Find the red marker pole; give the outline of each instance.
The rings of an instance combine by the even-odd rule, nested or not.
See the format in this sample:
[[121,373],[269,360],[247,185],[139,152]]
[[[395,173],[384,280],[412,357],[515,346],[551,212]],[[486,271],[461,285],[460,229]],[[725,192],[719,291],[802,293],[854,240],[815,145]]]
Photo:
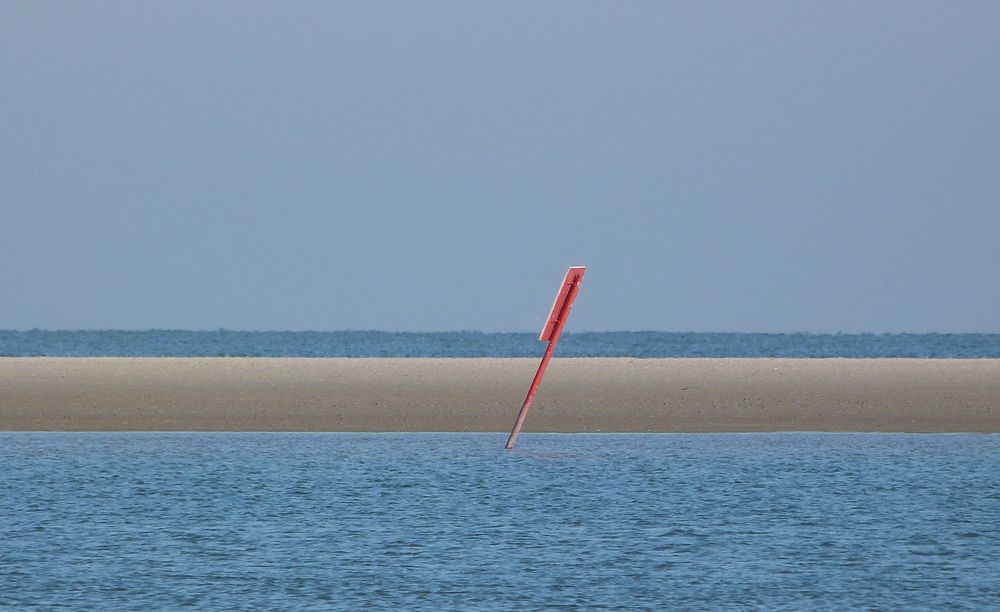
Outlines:
[[548,364],[554,351],[580,289],[586,268],[582,266],[570,267],[557,295],[546,324],[540,335],[539,340],[549,342],[516,420],[505,447],[508,451],[513,448],[531,406],[534,396],[540,385]]

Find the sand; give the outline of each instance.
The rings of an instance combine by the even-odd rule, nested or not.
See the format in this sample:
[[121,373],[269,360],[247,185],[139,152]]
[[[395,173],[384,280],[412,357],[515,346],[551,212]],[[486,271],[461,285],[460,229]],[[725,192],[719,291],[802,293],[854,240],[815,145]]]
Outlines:
[[[530,359],[36,358],[0,358],[0,430],[395,431],[509,431],[538,362]],[[896,431],[901,432],[1000,432],[1000,360],[875,359],[557,359],[553,361],[524,428],[526,432]]]

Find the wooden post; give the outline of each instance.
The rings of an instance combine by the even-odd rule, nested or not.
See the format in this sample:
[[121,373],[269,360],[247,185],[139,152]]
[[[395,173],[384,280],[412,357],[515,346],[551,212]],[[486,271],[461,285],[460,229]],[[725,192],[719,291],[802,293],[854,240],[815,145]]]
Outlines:
[[555,300],[546,323],[538,339],[549,343],[543,356],[519,413],[505,447],[508,451],[513,448],[532,403],[534,396],[540,385],[549,361],[553,355],[554,351],[580,289],[586,268],[582,266],[569,268]]

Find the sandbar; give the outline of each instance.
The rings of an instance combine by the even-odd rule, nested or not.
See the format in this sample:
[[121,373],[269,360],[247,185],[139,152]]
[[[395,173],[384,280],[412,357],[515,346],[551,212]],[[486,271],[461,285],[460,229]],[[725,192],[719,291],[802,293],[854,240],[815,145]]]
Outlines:
[[[0,431],[379,431],[508,432],[537,366],[537,360],[517,358],[96,358],[0,357]],[[1000,432],[1000,359],[656,359],[556,357],[551,364],[523,432],[737,432],[788,431]]]

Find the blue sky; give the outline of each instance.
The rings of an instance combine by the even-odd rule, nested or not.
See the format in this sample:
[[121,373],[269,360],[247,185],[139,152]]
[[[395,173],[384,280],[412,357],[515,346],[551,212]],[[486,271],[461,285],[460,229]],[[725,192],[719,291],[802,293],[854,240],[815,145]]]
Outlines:
[[1000,332],[1000,3],[992,2],[547,2],[272,2],[6,2],[0,4],[0,328],[342,329],[536,331],[567,265],[589,266],[572,330]]

